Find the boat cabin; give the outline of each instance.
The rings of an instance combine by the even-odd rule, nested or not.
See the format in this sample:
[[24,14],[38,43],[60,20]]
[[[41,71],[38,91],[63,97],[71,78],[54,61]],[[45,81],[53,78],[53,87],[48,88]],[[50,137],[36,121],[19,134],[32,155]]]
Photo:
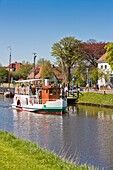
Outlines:
[[60,88],[57,86],[48,85],[48,86],[43,87],[42,90],[42,99],[43,99],[42,103],[44,104],[48,101],[53,101],[57,99],[60,99]]
[[40,83],[41,82],[43,81],[38,79],[38,82],[35,78],[34,83],[33,80],[23,81],[21,82],[22,81],[18,81],[16,82],[20,82],[19,86],[18,85],[15,89],[15,94],[22,95],[26,95],[33,99],[34,97],[34,100],[35,98],[34,103],[44,104],[48,101],[55,101],[56,99],[60,99],[60,89],[57,85],[53,83],[54,84],[49,84],[52,82],[48,83],[41,83],[42,84],[44,84],[40,86]]

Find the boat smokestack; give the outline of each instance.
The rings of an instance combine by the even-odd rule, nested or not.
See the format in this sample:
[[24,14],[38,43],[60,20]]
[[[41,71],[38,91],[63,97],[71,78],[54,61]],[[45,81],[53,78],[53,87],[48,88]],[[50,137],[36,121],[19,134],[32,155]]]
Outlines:
[[49,79],[45,79],[45,86],[48,86],[49,84]]

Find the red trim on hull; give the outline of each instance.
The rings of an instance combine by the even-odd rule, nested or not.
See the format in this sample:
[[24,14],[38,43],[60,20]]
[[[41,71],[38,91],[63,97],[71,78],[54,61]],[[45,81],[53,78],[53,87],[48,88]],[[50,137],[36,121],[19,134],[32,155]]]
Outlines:
[[56,112],[42,111],[43,110],[39,111],[41,110],[37,111],[31,111],[24,109],[20,106],[16,106],[16,109],[20,111],[31,112],[38,113],[39,114],[43,114],[56,115],[62,115],[64,113],[62,112]]

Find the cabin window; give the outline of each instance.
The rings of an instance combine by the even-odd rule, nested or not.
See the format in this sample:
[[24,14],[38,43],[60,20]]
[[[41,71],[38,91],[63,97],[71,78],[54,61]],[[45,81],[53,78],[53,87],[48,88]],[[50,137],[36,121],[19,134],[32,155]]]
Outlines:
[[54,95],[56,95],[56,89],[54,89],[53,92]]
[[28,98],[26,98],[26,105],[28,105]]
[[53,92],[51,88],[49,91],[50,94],[53,94]]
[[48,90],[46,88],[45,93],[48,93]]

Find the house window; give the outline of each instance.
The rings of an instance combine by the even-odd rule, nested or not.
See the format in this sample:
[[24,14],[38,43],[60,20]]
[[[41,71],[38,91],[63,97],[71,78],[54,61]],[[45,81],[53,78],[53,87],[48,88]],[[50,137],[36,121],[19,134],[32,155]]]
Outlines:
[[101,69],[103,69],[103,65],[101,65]]
[[105,65],[105,69],[107,69],[107,65]]

